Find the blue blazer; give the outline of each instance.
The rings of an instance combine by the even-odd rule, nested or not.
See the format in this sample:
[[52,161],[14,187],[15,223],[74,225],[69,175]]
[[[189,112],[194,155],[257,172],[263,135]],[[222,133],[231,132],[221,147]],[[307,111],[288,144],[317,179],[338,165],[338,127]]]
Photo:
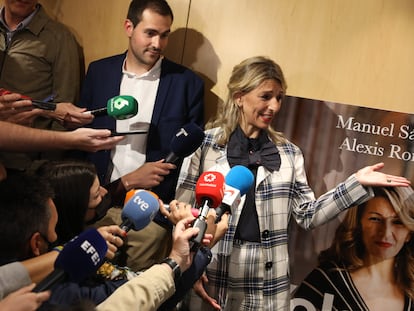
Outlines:
[[[164,158],[170,153],[170,143],[177,131],[184,125],[190,122],[194,122],[203,128],[204,114],[203,98],[204,94],[204,81],[190,70],[183,66],[163,58],[161,66],[161,75],[148,136],[146,155],[146,162],[152,162]],[[83,84],[79,106],[85,107],[89,110],[106,107],[107,100],[115,96],[119,95],[122,76],[122,66],[126,53],[98,60],[90,64]],[[109,182],[112,164],[110,162],[110,150],[106,150],[88,154],[88,158],[95,164],[101,184],[105,184]],[[177,169],[167,176],[161,184],[152,190],[166,203],[174,199],[177,180],[181,165],[181,161]],[[91,126],[95,128],[116,129],[116,119],[106,116],[96,117]]]

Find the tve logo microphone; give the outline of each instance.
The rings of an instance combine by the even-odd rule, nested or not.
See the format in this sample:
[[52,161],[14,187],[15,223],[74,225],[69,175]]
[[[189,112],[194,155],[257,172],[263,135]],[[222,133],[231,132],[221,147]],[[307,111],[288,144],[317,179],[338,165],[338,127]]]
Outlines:
[[150,204],[144,199],[140,196],[139,191],[133,198],[133,202],[138,205],[139,208],[143,211],[145,211],[149,209],[150,208]]

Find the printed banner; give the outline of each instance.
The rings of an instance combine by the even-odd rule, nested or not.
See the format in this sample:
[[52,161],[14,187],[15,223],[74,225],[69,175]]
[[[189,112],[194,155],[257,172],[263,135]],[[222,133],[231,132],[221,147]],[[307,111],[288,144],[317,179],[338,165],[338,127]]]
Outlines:
[[[317,196],[322,194],[331,189],[362,167],[384,161],[385,166],[382,171],[391,174],[405,176],[414,183],[414,115],[410,114],[348,105],[330,102],[287,96],[284,100],[280,111],[274,121],[274,127],[279,131],[283,132],[288,139],[300,147],[304,155],[308,181]],[[291,276],[293,286],[298,285],[304,278],[317,264],[317,257],[320,251],[330,246],[336,227],[345,215],[342,215],[326,224],[311,231],[305,231],[299,227],[292,220],[290,235]]]

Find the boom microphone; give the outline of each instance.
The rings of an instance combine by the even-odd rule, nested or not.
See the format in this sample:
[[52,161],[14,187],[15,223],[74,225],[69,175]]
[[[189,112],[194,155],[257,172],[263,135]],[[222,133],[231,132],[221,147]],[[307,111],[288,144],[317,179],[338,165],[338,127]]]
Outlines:
[[206,230],[207,228],[206,218],[210,208],[217,208],[221,204],[224,194],[224,177],[221,173],[213,171],[207,171],[202,173],[198,180],[196,184],[195,191],[197,205],[200,206],[200,212],[198,216],[193,223],[193,227],[198,227],[200,230],[196,237],[192,238],[193,245],[196,249],[200,246]]
[[149,191],[143,190],[136,190],[123,207],[121,216],[123,221],[120,226],[123,230],[127,232],[132,229],[136,231],[143,229],[145,227],[152,221],[159,209],[159,202],[157,198]]
[[138,113],[138,103],[136,99],[132,96],[126,95],[120,95],[112,98],[107,101],[107,105],[106,107],[88,111],[85,111],[85,113],[89,113],[95,116],[106,116],[104,115],[110,116],[118,120],[122,120],[130,118],[134,116]]
[[67,280],[73,282],[77,283],[81,282],[90,275],[96,272],[103,262],[108,249],[106,241],[96,229],[92,228],[83,232],[67,243],[59,254],[54,264],[54,270],[33,289],[33,292],[39,292],[51,289],[53,287],[58,284]]
[[234,209],[238,207],[241,197],[246,194],[252,185],[254,181],[254,176],[250,170],[244,166],[240,165],[236,165],[229,171],[225,178],[225,185],[224,196],[221,204],[216,210],[216,219],[215,223],[218,223],[221,219],[222,215],[227,212],[233,213]]
[[166,163],[171,163],[175,164],[178,160],[186,157],[194,152],[201,144],[203,140],[205,135],[203,130],[199,126],[194,123],[190,123],[183,126],[175,135],[170,144],[170,148],[171,152],[167,156],[165,160]]

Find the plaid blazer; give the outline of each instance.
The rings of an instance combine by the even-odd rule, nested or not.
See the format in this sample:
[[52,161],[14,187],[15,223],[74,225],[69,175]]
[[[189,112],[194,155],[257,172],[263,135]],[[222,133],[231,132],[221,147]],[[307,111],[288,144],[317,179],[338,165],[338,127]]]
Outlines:
[[[288,310],[290,295],[288,241],[288,224],[292,216],[299,225],[306,229],[311,229],[326,222],[353,205],[362,203],[373,196],[372,190],[361,185],[353,175],[333,189],[317,199],[308,184],[304,166],[304,160],[301,150],[291,142],[277,144],[281,159],[281,166],[279,171],[270,172],[263,166],[258,167],[255,189],[255,199],[261,235],[261,245],[264,257],[263,270],[265,268],[263,293],[264,297],[264,305],[267,310]],[[193,203],[195,199],[194,193],[195,185],[201,173],[205,171],[219,171],[225,176],[230,169],[226,154],[226,147],[221,147],[216,143],[222,132],[219,127],[206,131],[206,136],[200,148],[194,153],[185,159],[180,175],[177,187],[176,196],[177,200]],[[210,280],[208,284],[210,293],[220,293],[221,297],[215,297],[224,308],[228,273],[226,264],[222,261],[232,253],[233,241],[241,210],[245,198],[243,197],[238,207],[229,220],[229,228],[224,237],[212,250],[213,254],[213,259],[208,268],[210,275],[215,274],[214,280]]]

